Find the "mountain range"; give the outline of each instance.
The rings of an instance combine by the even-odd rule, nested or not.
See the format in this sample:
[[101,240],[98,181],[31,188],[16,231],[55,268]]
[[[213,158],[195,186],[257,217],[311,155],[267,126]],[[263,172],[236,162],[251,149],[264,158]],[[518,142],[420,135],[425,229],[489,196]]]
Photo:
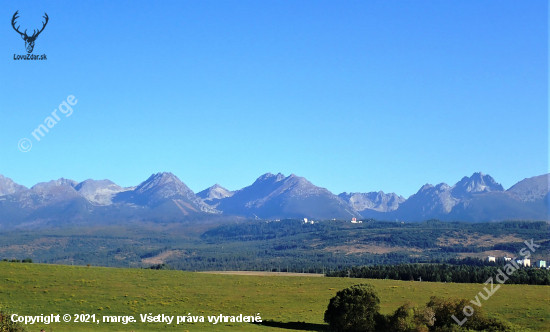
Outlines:
[[236,191],[230,191],[217,184],[196,194],[172,173],[166,172],[152,175],[137,186],[124,188],[108,180],[86,180],[80,183],[63,178],[37,184],[29,189],[0,174],[0,229],[11,226],[34,227],[80,222],[110,223],[136,220],[153,221],[174,221],[191,220],[202,221],[214,218],[235,217],[271,220],[286,218],[335,219],[372,218],[384,220],[415,221],[430,219],[472,221],[490,221],[520,219],[533,220],[549,220],[548,210],[549,174],[524,179],[506,190],[489,175],[478,173],[463,178],[452,186],[442,183],[436,185],[426,184],[407,199],[394,193],[374,192],[333,194],[327,189],[316,186],[304,178],[299,176],[267,173],[261,176],[251,185]]

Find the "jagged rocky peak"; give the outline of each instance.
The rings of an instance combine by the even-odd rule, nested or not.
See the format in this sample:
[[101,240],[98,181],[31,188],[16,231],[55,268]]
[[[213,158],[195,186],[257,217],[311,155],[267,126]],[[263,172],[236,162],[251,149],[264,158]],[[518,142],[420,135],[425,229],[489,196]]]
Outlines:
[[183,213],[191,211],[199,212],[197,211],[217,213],[217,211],[197,197],[190,188],[185,185],[178,177],[171,173],[166,172],[151,175],[147,180],[143,182],[131,192],[133,202],[140,205],[147,205],[154,207],[170,201],[181,209],[187,211]]
[[413,196],[418,197],[422,197],[426,195],[438,195],[442,193],[446,193],[451,191],[452,187],[451,187],[445,183],[440,183],[436,185],[435,186],[431,184],[426,184],[421,187],[416,194],[412,195],[409,199],[413,197]]
[[435,187],[431,184],[428,184],[428,183],[424,185],[419,189],[420,190],[416,193],[420,193],[428,190],[432,188],[433,188]]
[[212,186],[198,193],[197,192],[197,196],[206,201],[210,201],[216,199],[221,199],[225,198],[230,197],[235,193],[231,191],[230,191],[223,187],[218,184],[216,184]]
[[[298,176],[294,174],[291,174],[291,175],[287,177],[282,179],[283,181],[288,182],[299,185],[304,186],[312,186],[316,187],[310,181],[303,177]],[[278,179],[277,181],[282,181]]]
[[174,194],[178,192],[181,193],[186,193],[191,190],[176,176],[169,172],[160,172],[150,176],[147,180],[138,185],[135,190],[136,193],[141,194],[153,189],[157,189],[161,187],[170,187]]
[[464,177],[458,182],[454,185],[452,192],[453,197],[460,198],[470,196],[473,194],[500,191],[504,191],[503,186],[495,181],[490,175],[481,173],[482,172],[475,172],[472,176],[468,177]]
[[122,190],[122,187],[121,187],[117,185],[113,182],[109,180],[98,180],[88,179],[84,181],[75,186],[75,189],[80,192],[83,191],[95,189],[99,189],[110,188],[114,190]]
[[[282,173],[278,173],[276,176],[276,181],[280,181],[285,179],[285,177]],[[295,175],[293,174],[290,175],[295,177]]]
[[100,205],[108,205],[112,204],[112,200],[115,195],[120,192],[126,190],[109,180],[97,180],[88,179],[78,184],[75,188],[81,196],[85,198],[89,201],[95,204]]
[[265,174],[264,174],[257,179],[256,181],[268,181],[277,182],[285,179],[286,177],[281,173],[276,174],[276,175],[269,172]]
[[448,184],[444,183],[440,183],[434,187],[437,190],[441,192],[449,190],[451,188]]
[[0,196],[14,194],[28,190],[28,188],[24,186],[20,185],[16,183],[11,179],[0,175]]
[[30,190],[38,191],[42,191],[51,189],[55,187],[69,187],[74,189],[78,184],[79,183],[73,180],[62,178],[61,178],[57,180],[51,180],[53,181],[39,183],[30,188],[32,189]]
[[359,193],[350,193],[344,192],[338,196],[353,206],[355,210],[359,211],[363,211],[368,209],[380,212],[387,212],[396,210],[399,206],[402,203],[407,199],[394,193],[390,193],[386,194],[382,191],[377,192]]
[[447,213],[460,201],[451,195],[451,188],[445,183],[440,183],[435,186],[428,184],[423,185],[418,192],[407,199],[407,201],[400,205],[400,211],[402,207],[408,210],[407,213],[421,213],[422,215],[419,219],[425,218],[428,211],[431,213]]

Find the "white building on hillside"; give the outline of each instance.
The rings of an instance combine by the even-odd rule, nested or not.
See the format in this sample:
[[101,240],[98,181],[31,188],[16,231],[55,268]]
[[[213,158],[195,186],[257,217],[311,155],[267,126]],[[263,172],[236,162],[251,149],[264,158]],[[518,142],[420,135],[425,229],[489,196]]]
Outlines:
[[494,256],[488,256],[487,259],[488,257],[488,262],[496,262],[496,257]]
[[542,260],[540,260],[536,262],[535,265],[538,268],[546,268],[546,261]]
[[520,265],[526,267],[531,266],[531,262],[530,259],[524,259],[522,260],[518,260],[516,261],[518,265]]

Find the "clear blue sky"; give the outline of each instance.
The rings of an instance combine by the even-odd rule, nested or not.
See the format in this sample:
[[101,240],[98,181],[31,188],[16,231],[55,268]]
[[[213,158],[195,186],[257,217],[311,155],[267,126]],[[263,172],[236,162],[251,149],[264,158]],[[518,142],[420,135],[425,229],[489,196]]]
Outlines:
[[[548,173],[548,1],[229,1],[5,1],[0,9],[0,173],[26,186],[62,177],[78,180],[107,178],[123,186],[136,185],[158,171],[171,171],[196,192],[217,182],[232,191],[250,184],[264,172],[297,174],[335,193],[383,190],[409,196],[426,183],[453,183],[477,171],[488,173],[507,188],[523,178]],[[19,13],[18,25],[30,31],[40,27],[44,11],[51,20],[37,40],[33,54],[47,54],[47,61],[14,61],[13,54],[26,54],[24,42],[9,24],[16,9]],[[70,94],[78,98],[72,116],[62,118],[39,143],[30,134]],[[17,145],[21,138],[29,138],[34,145],[29,153],[20,152]]]

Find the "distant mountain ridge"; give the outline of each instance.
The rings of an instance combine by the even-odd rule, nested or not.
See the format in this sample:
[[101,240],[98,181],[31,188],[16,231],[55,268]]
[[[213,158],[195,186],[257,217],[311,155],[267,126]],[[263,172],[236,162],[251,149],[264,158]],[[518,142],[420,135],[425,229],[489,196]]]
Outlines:
[[550,180],[549,174],[547,174],[538,176],[525,179],[517,183],[511,187],[508,191],[511,195],[519,200],[524,201],[535,201],[543,199],[548,196],[548,191]]
[[316,186],[306,179],[293,174],[289,175],[267,173],[259,177],[251,185],[236,191],[230,191],[217,184],[196,194],[175,175],[167,172],[153,174],[137,186],[124,188],[109,180],[86,180],[80,183],[64,178],[36,184],[29,189],[0,174],[0,230],[6,225],[24,225],[29,227],[77,222],[102,222],[140,220],[160,221],[207,220],[215,216],[233,216],[262,219],[307,218],[318,220],[329,219],[374,218],[384,220],[418,221],[435,218],[443,220],[486,221],[510,219],[549,220],[548,210],[549,174],[524,179],[506,190],[490,176],[479,172],[463,178],[452,186],[442,183],[436,185],[426,184],[407,199],[394,193],[374,192],[333,194],[327,189]]
[[347,203],[326,189],[314,185],[306,179],[292,174],[287,177],[280,173],[276,174],[266,173],[258,178],[252,185],[236,191],[231,196],[212,201],[219,209],[225,213],[265,219],[286,218],[304,218],[302,217],[321,219],[344,218],[359,217],[360,215]]
[[109,180],[103,180],[95,181],[97,180],[88,179],[78,184],[74,187],[77,192],[93,204],[102,205],[111,205],[113,197],[117,194],[126,190],[126,189],[119,186]]
[[347,193],[345,192],[337,195],[345,201],[350,203],[354,208],[355,210],[360,212],[368,209],[371,210],[381,212],[388,212],[396,210],[399,206],[402,203],[407,199],[394,193],[385,194],[382,190],[378,192],[360,193]]
[[[444,220],[485,221],[493,221],[509,219],[527,219],[548,220],[548,201],[543,194],[548,195],[548,175],[527,179],[513,186],[507,191],[489,175],[478,172],[469,177],[464,177],[452,187],[442,182],[435,186],[428,184],[424,185],[419,191],[411,196],[395,210],[388,213],[382,217],[391,220],[416,221],[434,218]],[[527,196],[535,198],[528,203],[517,198]],[[368,210],[363,216],[373,216]],[[536,192],[536,195],[525,194]]]
[[235,193],[233,192],[228,190],[217,184],[214,185],[198,193],[196,195],[205,201],[211,201],[215,199],[221,199],[225,198],[230,197]]
[[461,199],[461,198],[470,197],[474,194],[478,194],[482,193],[504,191],[503,186],[495,181],[490,175],[486,175],[480,172],[476,172],[470,177],[464,177],[458,182],[453,186],[451,194],[453,197]]

